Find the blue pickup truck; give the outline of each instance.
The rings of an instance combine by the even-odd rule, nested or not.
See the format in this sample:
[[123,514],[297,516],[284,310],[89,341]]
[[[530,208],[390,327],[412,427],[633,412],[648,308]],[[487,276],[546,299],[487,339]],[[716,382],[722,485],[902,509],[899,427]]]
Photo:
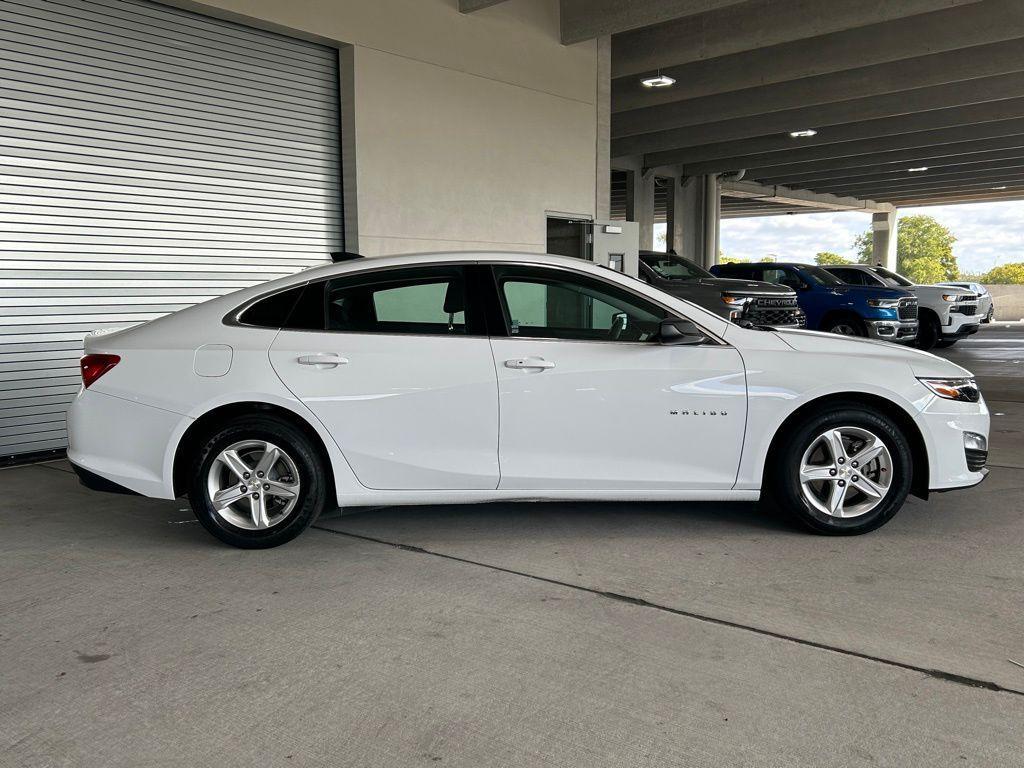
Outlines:
[[757,263],[721,264],[713,266],[711,270],[715,276],[763,281],[791,287],[795,290],[799,305],[806,315],[806,328],[811,329],[909,344],[915,340],[918,330],[918,299],[908,291],[893,288],[847,285],[832,274],[818,266],[796,263]]

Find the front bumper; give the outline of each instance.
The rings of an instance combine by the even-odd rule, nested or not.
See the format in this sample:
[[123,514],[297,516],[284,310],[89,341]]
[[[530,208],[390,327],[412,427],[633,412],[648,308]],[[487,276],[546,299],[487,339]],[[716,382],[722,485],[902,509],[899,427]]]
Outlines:
[[868,320],[866,322],[869,338],[908,344],[916,339],[918,332],[918,320],[905,321],[895,320]]
[[926,444],[929,460],[929,491],[951,490],[973,486],[985,479],[988,469],[977,463],[978,456],[970,456],[965,446],[964,432],[972,432],[982,435],[988,440],[990,421],[989,411],[983,399],[976,403],[967,403],[947,400],[933,396],[924,409],[918,414],[917,419]]
[[981,314],[975,315],[964,315],[957,313],[950,313],[945,323],[941,328],[943,338],[948,339],[959,339],[977,333],[984,318]]

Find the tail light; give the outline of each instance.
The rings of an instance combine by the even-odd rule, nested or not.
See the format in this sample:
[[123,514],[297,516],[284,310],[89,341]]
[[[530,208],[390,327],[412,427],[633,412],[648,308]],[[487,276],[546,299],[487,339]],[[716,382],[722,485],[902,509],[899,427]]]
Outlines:
[[81,372],[84,388],[88,387],[120,362],[120,356],[111,354],[87,354],[81,358],[80,363]]

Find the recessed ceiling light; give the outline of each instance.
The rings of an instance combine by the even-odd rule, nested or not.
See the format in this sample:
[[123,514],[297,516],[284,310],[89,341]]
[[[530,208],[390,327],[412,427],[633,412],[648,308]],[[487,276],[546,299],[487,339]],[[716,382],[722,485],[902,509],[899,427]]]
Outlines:
[[813,129],[804,129],[790,132],[789,135],[793,138],[803,138],[812,137],[817,135],[817,131]]
[[929,167],[925,166],[921,166],[923,167],[918,167],[908,168],[908,172],[914,173],[925,172],[929,170]]
[[673,78],[659,73],[657,76],[649,77],[641,80],[642,85],[648,88],[661,88],[671,86],[677,81]]
[[1000,186],[995,186],[991,188],[994,191],[999,191],[1008,189],[1006,185],[1002,185]]

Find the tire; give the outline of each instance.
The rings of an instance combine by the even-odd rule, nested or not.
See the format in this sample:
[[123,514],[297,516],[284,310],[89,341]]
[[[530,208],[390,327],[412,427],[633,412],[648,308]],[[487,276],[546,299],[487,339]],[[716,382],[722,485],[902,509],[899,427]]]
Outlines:
[[[766,468],[765,488],[770,503],[794,516],[801,524],[815,533],[829,535],[853,535],[869,532],[887,523],[902,507],[910,490],[913,469],[912,456],[907,439],[895,422],[886,415],[861,405],[853,403],[829,408],[827,413],[809,416],[795,425],[782,441],[777,441],[776,454]],[[878,445],[885,448],[864,465],[853,466],[861,452]],[[844,455],[833,457],[830,438],[837,430],[842,436]],[[830,511],[838,488],[842,493],[838,515]],[[806,468],[807,478],[819,478],[803,482],[801,467]]]
[[861,318],[851,315],[841,315],[826,320],[822,325],[821,330],[826,332],[849,336],[862,337],[868,337],[867,329]]
[[990,307],[985,317],[982,322],[986,324],[992,323],[994,319],[994,305],[990,305]]
[[941,335],[941,328],[938,321],[938,318],[930,314],[920,316],[918,334],[916,340],[916,346],[922,350],[927,351],[933,348],[940,339]]
[[935,348],[948,348],[953,346],[957,341],[957,339],[939,339],[935,344]]
[[[323,462],[309,437],[288,421],[272,415],[252,415],[239,417],[218,428],[202,442],[191,465],[188,494],[194,514],[206,530],[223,542],[239,548],[252,549],[276,547],[293,539],[310,526],[326,505],[329,483]],[[214,503],[214,493],[222,497],[220,506]],[[257,470],[265,474],[257,478]]]

